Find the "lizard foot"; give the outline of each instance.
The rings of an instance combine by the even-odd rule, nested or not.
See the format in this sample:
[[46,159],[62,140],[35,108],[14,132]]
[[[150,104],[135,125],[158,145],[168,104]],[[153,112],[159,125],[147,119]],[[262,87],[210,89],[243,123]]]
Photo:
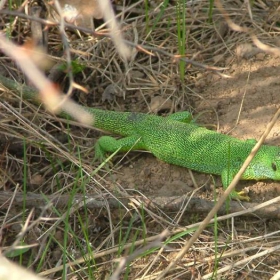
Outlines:
[[233,191],[231,194],[231,198],[235,200],[247,201],[248,202],[250,201],[250,197],[248,195],[248,191],[244,190],[243,190],[239,192]]

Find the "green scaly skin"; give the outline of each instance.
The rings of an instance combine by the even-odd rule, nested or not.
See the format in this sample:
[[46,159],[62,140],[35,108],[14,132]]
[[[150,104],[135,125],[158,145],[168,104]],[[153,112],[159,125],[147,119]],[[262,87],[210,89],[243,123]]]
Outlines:
[[[100,129],[123,136],[120,140],[109,136],[103,136],[96,142],[96,158],[103,158],[106,152],[112,153],[118,150],[124,152],[131,150],[145,150],[149,151],[159,159],[165,162],[185,167],[197,171],[205,173],[220,175],[222,179],[223,186],[226,188],[230,183],[251,151],[256,142],[255,140],[248,140],[244,141],[197,126],[191,122],[192,118],[190,112],[181,112],[165,117],[140,113],[107,111],[85,107],[83,108],[94,116],[95,121],[93,126]],[[261,180],[265,179],[280,180],[280,148],[276,146],[263,145],[259,150],[254,158],[242,176],[242,180]],[[38,95],[35,90],[25,86],[20,86],[16,83],[6,78],[0,76],[0,82],[5,86],[22,94],[23,98],[36,101]],[[235,193],[232,195],[239,198],[248,200],[248,197]],[[71,117],[64,113],[63,116]]]

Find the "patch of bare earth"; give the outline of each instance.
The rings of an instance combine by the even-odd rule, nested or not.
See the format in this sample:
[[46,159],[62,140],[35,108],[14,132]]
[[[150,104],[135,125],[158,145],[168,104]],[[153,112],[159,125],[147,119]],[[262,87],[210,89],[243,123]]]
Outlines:
[[[192,233],[189,229],[194,228],[201,222],[214,205],[214,197],[223,191],[219,177],[190,171],[184,168],[161,162],[149,153],[131,152],[125,155],[117,155],[105,166],[100,167],[94,159],[94,143],[103,133],[51,115],[35,105],[22,100],[7,88],[1,87],[0,120],[1,174],[0,197],[0,245],[4,253],[14,250],[22,243],[32,247],[21,257],[17,256],[11,259],[35,270],[40,274],[55,279],[77,277],[85,279],[108,279],[111,274],[118,272],[120,256],[126,265],[120,271],[120,279],[126,275],[127,279],[158,279],[159,275],[176,257]],[[169,4],[158,21],[162,3],[152,2],[149,16],[145,17],[145,5],[141,1],[133,6],[126,6],[123,14],[122,31],[125,38],[131,42],[143,45],[134,52],[131,60],[126,63],[120,58],[111,40],[101,35],[93,37],[67,29],[73,59],[83,66],[83,70],[74,76],[76,82],[88,89],[88,94],[74,90],[74,99],[83,105],[118,111],[153,112],[164,116],[175,111],[190,110],[195,115],[203,113],[197,120],[200,124],[240,139],[259,139],[280,104],[279,84],[280,56],[256,49],[251,43],[249,35],[243,32],[234,32],[228,27],[222,14],[215,7],[213,24],[209,24],[207,11],[209,4],[207,0],[187,5],[187,38],[186,57],[205,67],[187,64],[182,81],[178,68],[177,10],[173,3]],[[280,192],[279,183],[270,181],[261,182],[247,181],[239,183],[237,190],[247,188],[251,199],[249,203],[230,202],[219,214],[220,219],[215,230],[212,223],[200,236],[191,249],[163,279],[269,279],[280,270],[279,257],[279,204],[269,205],[258,212],[253,210],[243,216],[233,214],[279,196]],[[237,1],[228,1],[224,7],[237,24],[250,27],[261,41],[276,48],[279,20],[275,11],[278,7],[266,5],[261,1],[254,1],[252,21],[246,5]],[[62,54],[60,33],[52,27],[49,33],[49,53],[55,65],[67,60]],[[1,54],[0,74],[20,82],[25,79],[14,63]],[[279,145],[280,125],[277,121],[265,143]],[[30,34],[30,22],[23,19],[25,33],[12,32],[14,41],[21,42],[25,39],[24,34]],[[62,74],[57,82],[66,90],[69,84],[66,75]],[[206,65],[225,68],[218,71],[206,71]],[[123,8],[122,3],[117,3],[115,9],[119,14]],[[156,248],[154,252],[149,251],[149,244]],[[167,229],[165,236],[157,236]],[[162,240],[169,241],[163,246]]]

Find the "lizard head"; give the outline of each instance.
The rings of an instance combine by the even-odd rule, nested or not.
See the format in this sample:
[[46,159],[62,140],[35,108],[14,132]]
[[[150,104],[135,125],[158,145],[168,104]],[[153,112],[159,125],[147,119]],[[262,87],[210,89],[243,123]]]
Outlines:
[[247,168],[252,178],[247,178],[250,179],[260,180],[265,179],[280,180],[280,147],[274,146],[263,145],[259,150],[256,155],[251,162],[248,168]]

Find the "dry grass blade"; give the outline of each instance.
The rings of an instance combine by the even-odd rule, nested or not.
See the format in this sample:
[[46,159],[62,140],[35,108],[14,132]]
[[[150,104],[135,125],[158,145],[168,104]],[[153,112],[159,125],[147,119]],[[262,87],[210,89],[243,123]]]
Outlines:
[[37,280],[41,280],[44,279],[40,277],[31,272],[29,272],[25,269],[9,261],[5,257],[0,255],[0,279],[3,280],[13,280],[24,279]]

